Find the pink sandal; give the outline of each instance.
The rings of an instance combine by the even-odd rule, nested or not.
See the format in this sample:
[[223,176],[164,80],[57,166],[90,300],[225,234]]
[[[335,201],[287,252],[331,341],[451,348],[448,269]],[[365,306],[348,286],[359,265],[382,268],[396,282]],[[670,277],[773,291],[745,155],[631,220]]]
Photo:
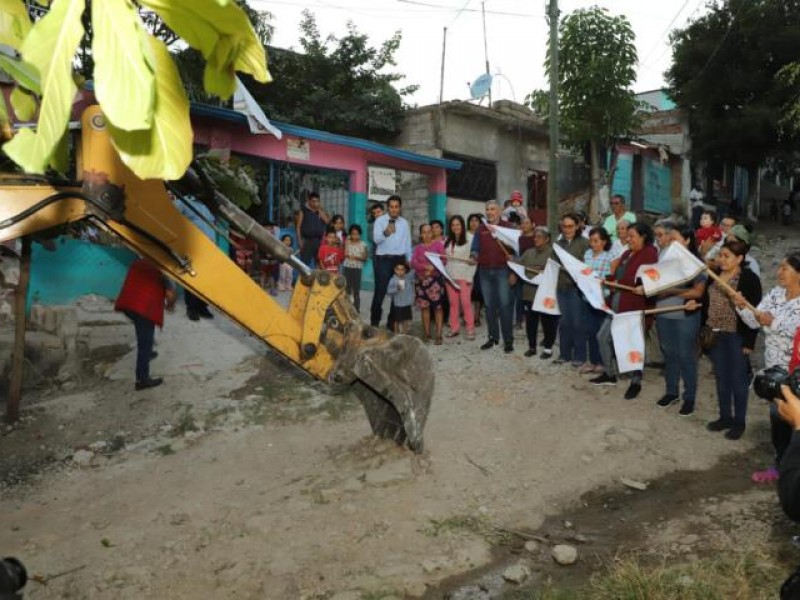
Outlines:
[[752,474],[751,478],[753,482],[758,483],[767,484],[776,482],[779,478],[779,474],[778,470],[774,467],[770,467],[763,470],[757,471]]

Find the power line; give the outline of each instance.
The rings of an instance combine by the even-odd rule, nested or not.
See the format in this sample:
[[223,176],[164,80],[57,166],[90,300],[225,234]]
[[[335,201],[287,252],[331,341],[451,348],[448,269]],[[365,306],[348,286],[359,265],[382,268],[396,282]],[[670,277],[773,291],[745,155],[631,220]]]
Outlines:
[[685,0],[680,8],[670,21],[665,29],[642,60],[642,64],[646,64],[648,59],[653,52],[657,49],[664,37],[671,29],[674,24],[680,15],[684,10],[688,4],[689,4],[690,0]]
[[[457,10],[460,12],[482,12],[478,9],[472,9],[466,8],[466,4],[462,9],[457,9],[454,7],[448,7],[444,5],[428,3],[417,0],[397,0],[398,2],[441,9],[452,10]],[[490,14],[502,16],[508,16],[530,18],[539,18],[543,15],[539,15],[527,13],[518,13],[502,11],[491,11],[487,10],[485,14]]]

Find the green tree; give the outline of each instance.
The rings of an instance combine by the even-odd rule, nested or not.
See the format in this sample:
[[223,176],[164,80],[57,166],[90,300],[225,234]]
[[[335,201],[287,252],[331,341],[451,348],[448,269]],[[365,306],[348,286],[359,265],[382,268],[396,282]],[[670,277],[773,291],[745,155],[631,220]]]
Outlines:
[[[590,149],[592,172],[592,207],[596,206],[594,199],[601,178],[598,159],[599,148],[610,143],[614,138],[631,134],[638,127],[637,102],[631,87],[636,77],[637,52],[635,46],[635,35],[627,18],[623,16],[613,16],[604,8],[592,7],[577,10],[565,16],[559,24],[559,83],[558,96],[561,132],[570,146]],[[538,90],[528,96],[527,103],[538,114],[545,116],[550,112],[547,92]],[[546,72],[550,73],[550,54],[548,50],[545,65]]]
[[795,66],[800,46],[800,2],[783,0],[716,0],[709,3],[708,12],[671,35],[673,62],[666,74],[675,103],[689,112],[693,151],[693,156],[701,159],[728,162],[755,170],[768,157],[783,159],[794,152],[798,140],[800,112],[792,112],[800,93],[800,70]]
[[[347,34],[339,38],[332,36],[323,37],[312,14],[306,10],[301,26],[301,53],[269,46],[270,70],[276,80],[268,88],[244,77],[243,81],[270,118],[322,130],[372,139],[387,140],[398,133],[401,128],[405,106],[403,98],[417,89],[415,85],[398,89],[394,86],[404,77],[389,68],[396,66],[395,55],[401,42],[400,31],[376,47],[371,46],[368,36],[359,32],[353,23],[349,23]],[[188,50],[179,53],[178,59],[185,82],[192,90],[199,90],[198,57],[195,51]]]
[[[94,62],[92,73],[96,95],[105,115],[114,145],[124,162],[141,178],[177,179],[183,175],[192,157],[192,135],[188,105],[177,70],[164,42],[149,34],[138,11],[154,13],[189,46],[197,48],[206,60],[202,82],[208,91],[222,97],[229,97],[235,89],[235,71],[246,72],[263,83],[269,80],[263,46],[246,13],[232,0],[96,0],[87,7],[87,0],[37,0],[40,5],[49,5],[50,10],[33,24],[22,0],[0,0],[0,42],[18,50],[20,57],[0,53],[0,66],[18,82],[11,99],[17,115],[32,115],[38,106],[37,129],[22,129],[2,146],[5,154],[28,172],[41,173],[53,162],[63,142],[76,90],[73,68],[76,53],[85,35],[83,21],[88,7],[92,28],[91,52]],[[0,101],[0,122],[8,135],[8,118],[4,99]]]

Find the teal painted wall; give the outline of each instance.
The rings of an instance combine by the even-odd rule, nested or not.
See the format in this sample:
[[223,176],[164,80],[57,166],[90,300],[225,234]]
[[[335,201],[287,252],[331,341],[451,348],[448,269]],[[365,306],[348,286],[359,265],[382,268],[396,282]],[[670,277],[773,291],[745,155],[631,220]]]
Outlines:
[[653,212],[665,214],[669,214],[672,211],[671,192],[672,183],[670,165],[664,165],[658,160],[647,158],[643,158],[644,195],[644,209],[649,212]]
[[[351,192],[346,222],[348,225],[353,224],[359,224],[362,229],[362,239],[367,242],[370,254],[371,256],[373,250],[372,239],[372,229],[371,225],[367,220],[367,207],[368,201],[366,192]],[[374,273],[371,257],[364,266],[362,273],[362,290],[368,290],[370,291],[374,289]]]
[[56,251],[51,252],[35,242],[32,247],[30,282],[27,298],[28,308],[33,303],[48,305],[59,305],[72,303],[82,295],[95,294],[109,298],[116,298],[129,266],[137,256],[127,248],[105,246],[62,236],[55,240]]
[[625,197],[626,201],[630,203],[632,192],[633,158],[628,154],[620,154],[617,160],[616,171],[614,175],[611,192],[613,196],[615,194],[620,194]]
[[437,219],[446,224],[446,217],[447,195],[443,192],[434,192],[429,197],[429,219],[433,220]]

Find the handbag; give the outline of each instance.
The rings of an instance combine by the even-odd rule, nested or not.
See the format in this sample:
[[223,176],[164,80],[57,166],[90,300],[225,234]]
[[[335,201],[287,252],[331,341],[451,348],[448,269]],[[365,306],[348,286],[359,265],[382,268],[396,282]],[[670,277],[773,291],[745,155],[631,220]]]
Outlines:
[[708,351],[715,345],[716,339],[716,333],[709,325],[702,325],[698,334],[698,340],[701,350]]

